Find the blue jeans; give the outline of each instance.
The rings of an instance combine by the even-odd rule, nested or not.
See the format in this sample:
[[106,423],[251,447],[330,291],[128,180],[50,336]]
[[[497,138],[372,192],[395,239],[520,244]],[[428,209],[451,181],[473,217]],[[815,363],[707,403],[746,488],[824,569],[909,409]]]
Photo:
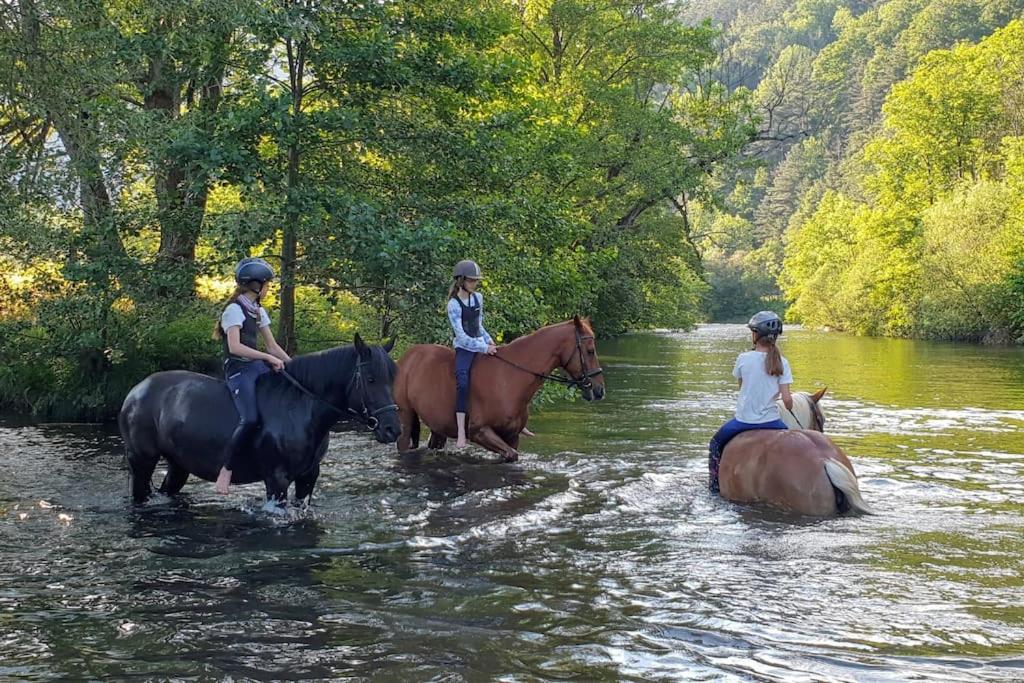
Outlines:
[[718,478],[720,461],[725,447],[730,440],[742,432],[759,429],[784,430],[789,428],[780,419],[764,423],[746,423],[733,418],[722,426],[712,438],[709,444],[709,488],[716,493],[720,490]]
[[233,362],[228,365],[228,370],[231,374],[226,378],[226,382],[239,415],[239,421],[226,447],[226,467],[232,471],[237,460],[248,445],[251,438],[260,426],[260,417],[256,393],[256,383],[259,377],[272,371],[264,361],[254,360],[246,363]]
[[471,369],[473,363],[478,353],[459,348],[455,348],[455,367],[456,391],[456,413],[467,413],[470,387]]

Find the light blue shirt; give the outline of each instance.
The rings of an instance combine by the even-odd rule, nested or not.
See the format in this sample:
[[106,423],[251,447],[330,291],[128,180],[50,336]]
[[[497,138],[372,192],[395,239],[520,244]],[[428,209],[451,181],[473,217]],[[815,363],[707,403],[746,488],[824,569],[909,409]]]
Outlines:
[[454,298],[449,299],[447,306],[447,314],[454,333],[454,344],[455,348],[481,353],[485,353],[489,344],[494,343],[492,338],[483,326],[483,296],[476,292],[473,296],[477,297],[480,304],[480,325],[481,337],[470,337],[464,330],[462,324],[462,305]]

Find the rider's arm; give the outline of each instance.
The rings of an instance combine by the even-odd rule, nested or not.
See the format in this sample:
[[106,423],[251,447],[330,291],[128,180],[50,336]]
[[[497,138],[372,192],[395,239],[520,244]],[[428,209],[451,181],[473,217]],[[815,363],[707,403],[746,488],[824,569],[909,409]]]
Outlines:
[[780,396],[786,409],[791,411],[793,407],[793,402],[789,384],[780,384]]
[[249,347],[241,343],[240,338],[241,326],[231,326],[225,331],[229,353],[235,356],[257,360],[273,361],[274,357],[269,354]]
[[793,402],[790,390],[790,386],[793,382],[793,378],[790,366],[787,359],[782,358],[783,374],[779,379],[780,389],[780,395],[787,410],[792,410]]
[[484,327],[484,308],[482,295],[478,294],[480,304],[480,328],[483,339],[489,345],[494,345],[494,340]]
[[274,337],[269,324],[260,328],[261,336],[263,337],[266,348],[269,354],[285,362],[291,361],[290,356],[281,348]]

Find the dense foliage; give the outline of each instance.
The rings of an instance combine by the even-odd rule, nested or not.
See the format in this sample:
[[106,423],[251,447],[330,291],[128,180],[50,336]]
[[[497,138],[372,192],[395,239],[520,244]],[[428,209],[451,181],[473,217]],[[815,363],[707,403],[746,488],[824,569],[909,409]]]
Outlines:
[[217,349],[208,337],[234,261],[246,253],[270,257],[284,275],[274,308],[277,336],[289,349],[310,350],[349,337],[356,325],[372,338],[397,333],[407,342],[446,339],[443,301],[453,262],[475,257],[487,272],[489,327],[505,339],[577,312],[591,315],[602,334],[651,325],[686,327],[699,318],[704,283],[684,198],[707,193],[708,175],[750,140],[754,123],[749,98],[700,78],[715,56],[713,29],[679,22],[671,2],[450,0],[375,3],[211,0],[27,0],[0,8],[0,135],[0,239],[5,286],[0,303],[0,402],[46,415],[110,416],[127,387],[155,368],[215,368]]
[[356,328],[372,338],[398,334],[405,343],[447,339],[443,302],[452,263],[474,257],[487,270],[488,326],[504,340],[577,312],[590,315],[603,335],[644,327],[687,327],[699,319],[736,320],[770,307],[794,320],[864,333],[1000,341],[1024,340],[1024,56],[1023,0],[692,0],[506,0],[362,3],[300,0],[26,0],[0,7],[0,405],[52,416],[109,417],[128,387],[153,370],[177,366],[216,372],[217,350],[209,331],[230,285],[230,268],[241,255],[265,255],[283,274],[272,303],[277,335],[290,350],[308,351],[348,339]]

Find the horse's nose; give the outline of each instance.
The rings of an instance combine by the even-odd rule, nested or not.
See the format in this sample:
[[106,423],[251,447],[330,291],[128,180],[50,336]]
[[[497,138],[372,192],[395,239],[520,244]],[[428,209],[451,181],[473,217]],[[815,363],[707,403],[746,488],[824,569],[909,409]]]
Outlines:
[[377,430],[377,434],[378,440],[382,443],[392,443],[396,441],[400,435],[400,429],[390,424],[382,425],[381,429]]
[[605,388],[602,386],[595,386],[593,391],[595,400],[602,400],[605,395]]

